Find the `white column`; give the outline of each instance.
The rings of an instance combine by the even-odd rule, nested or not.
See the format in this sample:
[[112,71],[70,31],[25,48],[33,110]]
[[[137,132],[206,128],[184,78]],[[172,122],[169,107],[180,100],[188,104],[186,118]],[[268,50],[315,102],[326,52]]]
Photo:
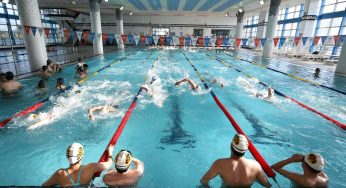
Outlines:
[[[117,9],[116,10],[116,20],[117,30],[116,28],[117,33],[115,33],[120,35],[124,34],[123,23],[123,13],[119,8]],[[124,45],[122,41],[122,39],[120,44],[118,44],[118,49],[122,49],[120,50],[124,49]]]
[[[299,35],[299,36],[306,37],[313,37],[314,35],[315,30],[312,28],[315,28],[316,22],[316,20],[302,20],[300,24]],[[312,15],[317,16],[319,12],[319,9],[320,1],[316,1],[306,0],[304,6],[304,15]]]
[[100,5],[99,0],[89,0],[90,11],[91,27],[92,32],[96,34],[95,35],[93,43],[93,47],[94,55],[104,54],[103,53],[103,49],[102,36],[100,37],[95,36],[102,33],[101,23],[100,10]]
[[[38,29],[36,32],[35,37],[31,30],[27,33],[23,30],[23,36],[26,50],[28,55],[28,59],[32,70],[41,69],[42,65],[46,65],[47,58],[47,54],[46,49],[44,38],[44,33],[40,35]],[[42,28],[41,17],[37,0],[16,0],[16,3],[18,10],[20,21],[23,26],[33,26],[38,28]]]
[[268,20],[266,31],[266,43],[263,50],[263,57],[268,58],[269,58],[272,56],[272,52],[274,44],[273,45],[273,40],[275,33],[276,28],[278,19],[278,12],[281,1],[282,0],[271,0],[270,4]]
[[[238,11],[236,16],[237,16],[236,34],[235,35],[236,39],[238,38],[242,38],[243,24],[244,16],[245,12],[244,11],[240,12]],[[239,48],[236,44],[235,50],[239,51],[239,49],[241,45],[239,45]]]
[[259,38],[264,38],[264,33],[265,35],[266,28],[265,26],[267,22],[266,23],[267,12],[265,11],[261,11],[259,15],[259,23],[258,23],[259,25],[257,29],[257,33],[256,37]]
[[346,75],[346,41],[344,41],[342,47],[341,54],[340,52],[339,60],[337,64],[335,72],[337,73]]

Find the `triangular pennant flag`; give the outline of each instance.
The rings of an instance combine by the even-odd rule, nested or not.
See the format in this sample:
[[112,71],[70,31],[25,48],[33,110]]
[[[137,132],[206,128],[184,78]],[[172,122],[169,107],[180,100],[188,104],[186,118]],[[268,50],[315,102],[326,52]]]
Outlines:
[[28,26],[24,25],[24,29],[27,34],[29,34],[30,28],[30,26]]
[[335,35],[334,38],[334,43],[337,44],[339,39],[339,35]]
[[320,37],[319,36],[315,36],[314,40],[314,44],[317,45],[320,39]]
[[145,46],[146,45],[146,41],[147,37],[143,35],[141,36],[140,37],[141,45]]
[[242,45],[245,46],[247,44],[248,40],[249,39],[242,39]]
[[180,37],[179,38],[179,44],[180,46],[184,46],[185,38],[186,37],[182,36]]
[[281,38],[280,39],[280,43],[279,41],[281,47],[282,46],[283,46],[286,40],[287,39],[283,37]]
[[223,44],[225,47],[228,45],[229,39],[228,37],[224,37]]
[[37,29],[37,27],[31,26],[31,29],[34,36],[35,36]]
[[273,39],[274,45],[276,47],[278,43],[279,39],[278,37],[277,37]]
[[157,45],[159,38],[159,36],[156,36],[156,35],[152,37],[154,42],[154,45]]
[[89,34],[89,39],[92,43],[95,37],[95,33],[91,32]]
[[114,34],[108,34],[108,38],[109,42],[113,44],[113,43],[115,36]]
[[109,36],[108,33],[102,33],[102,41],[105,43],[108,39]]
[[210,42],[210,39],[212,39],[206,36],[204,39],[205,46],[208,47]]
[[81,43],[81,40],[83,32],[81,31],[76,31],[77,38]]
[[84,31],[82,35],[83,40],[86,41],[87,41],[89,34],[89,32],[88,31]]
[[185,45],[187,46],[191,45],[191,37],[190,36],[186,36],[185,39]]
[[215,37],[211,37],[210,40],[211,44],[214,49],[215,46],[216,38]]
[[160,39],[160,44],[163,46],[165,43],[165,36],[160,36],[159,41]]
[[236,38],[235,43],[236,43],[236,47],[240,47],[241,39],[242,38]]
[[324,45],[327,39],[327,36],[322,36],[321,39],[322,45]]
[[169,46],[171,45],[172,37],[171,36],[167,36],[166,39],[166,45]]
[[71,31],[70,33],[70,37],[72,41],[74,41],[76,32],[75,31]]
[[262,48],[264,48],[266,42],[266,38],[262,38],[261,41]]
[[220,47],[223,42],[224,38],[225,37],[220,37],[220,35],[217,39],[217,47]]
[[260,43],[260,39],[259,38],[255,38],[255,45],[257,49]]
[[121,35],[122,40],[124,44],[126,43],[127,39],[127,35]]
[[127,38],[128,41],[131,45],[133,42],[133,40],[134,36],[132,35],[128,35]]
[[302,37],[303,46],[305,46],[306,43],[308,39],[308,37]]
[[44,28],[44,32],[45,32],[47,39],[50,32],[50,28]]
[[121,40],[121,35],[114,35],[114,37],[118,46],[122,43]]
[[197,41],[199,47],[203,47],[204,45],[204,41],[203,37],[199,37],[198,36]]
[[294,41],[295,46],[299,46],[298,45],[300,41],[301,37],[296,37],[295,36]]
[[41,37],[43,33],[43,28],[38,28],[38,30]]
[[173,36],[172,41],[173,39],[173,44],[174,46],[179,45],[179,37],[175,36]]
[[152,45],[153,41],[153,36],[147,36],[147,41],[149,45]]
[[70,35],[70,34],[69,30],[65,29],[64,30],[64,35],[67,41],[69,39]]
[[134,41],[135,45],[139,45],[138,44],[140,37],[139,35],[134,35]]
[[191,44],[195,47],[197,41],[197,37],[192,37],[191,40]]
[[232,46],[235,44],[235,39],[234,38],[230,38],[228,43]]
[[51,28],[51,32],[53,35],[56,34],[57,30],[56,28]]

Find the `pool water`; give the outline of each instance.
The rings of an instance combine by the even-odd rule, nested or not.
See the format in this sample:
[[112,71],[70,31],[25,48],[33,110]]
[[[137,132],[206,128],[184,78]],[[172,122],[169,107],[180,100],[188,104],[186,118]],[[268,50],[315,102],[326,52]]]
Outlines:
[[[35,112],[39,116],[52,113],[54,117],[49,124],[32,130],[27,130],[28,126],[34,122],[27,117],[17,118],[5,128],[0,130],[0,181],[0,185],[41,185],[56,169],[68,167],[68,162],[65,156],[67,146],[73,142],[80,142],[85,148],[84,164],[98,161],[126,111],[140,87],[154,75],[158,78],[151,87],[154,96],[143,93],[139,96],[138,103],[115,147],[114,154],[120,150],[125,148],[131,151],[133,156],[143,161],[145,166],[144,174],[139,183],[138,187],[195,187],[199,185],[199,180],[217,158],[230,157],[230,142],[236,132],[228,120],[204,88],[196,92],[190,90],[186,83],[175,87],[175,82],[187,76],[200,86],[203,86],[198,76],[186,59],[185,55],[195,66],[262,155],[270,165],[278,161],[289,157],[295,153],[320,152],[326,160],[325,171],[330,179],[330,187],[346,187],[344,176],[346,162],[343,156],[346,147],[345,142],[346,132],[319,116],[277,95],[271,102],[254,97],[253,92],[265,93],[266,89],[257,84],[258,80],[269,84],[274,88],[342,122],[346,122],[346,104],[345,96],[335,92],[323,89],[233,58],[224,53],[217,54],[213,51],[163,50],[143,49],[123,52],[117,52],[94,58],[87,61],[91,73],[126,56],[126,59],[100,72],[80,85],[75,85],[73,89],[57,97],[51,97],[49,102]],[[43,96],[35,96],[34,87],[39,79],[34,77],[22,80],[24,88],[16,97],[0,97],[0,119],[4,119],[18,111],[43,99],[54,92],[54,79],[48,80],[49,92]],[[97,114],[94,122],[89,121],[87,111],[90,106],[119,104],[119,110],[114,114],[102,116]],[[276,62],[260,62],[284,71],[309,79],[310,74],[305,73],[312,70],[300,71],[301,67],[282,65]],[[76,83],[74,66],[67,66],[59,76],[64,77],[68,85]],[[339,85],[345,85],[346,79],[338,78],[336,84],[328,78],[322,77],[320,81],[329,86],[342,89]],[[216,56],[225,62],[257,78],[251,79],[215,60]],[[289,181],[278,174],[277,180],[282,187],[287,187]],[[302,172],[299,164],[286,166],[288,170]],[[214,187],[220,186],[222,179],[216,178],[209,183]],[[212,83],[215,78],[225,84],[224,88]],[[98,186],[104,186],[101,178],[96,178],[94,182]],[[253,158],[248,151],[244,157]],[[256,182],[253,187],[261,187]],[[81,93],[74,92],[81,89]],[[156,64],[151,68],[156,59]]]

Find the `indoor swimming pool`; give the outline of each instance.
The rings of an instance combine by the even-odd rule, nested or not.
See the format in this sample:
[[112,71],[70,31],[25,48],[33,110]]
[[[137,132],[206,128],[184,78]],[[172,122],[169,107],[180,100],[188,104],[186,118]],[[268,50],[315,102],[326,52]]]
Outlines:
[[[318,152],[326,159],[325,171],[330,178],[329,187],[346,187],[345,176],[346,161],[344,157],[346,134],[344,130],[318,115],[277,94],[270,100],[259,98],[256,94],[265,95],[267,88],[257,83],[260,81],[285,94],[321,112],[342,123],[346,123],[346,96],[337,92],[309,84],[287,76],[237,59],[228,53],[204,50],[162,49],[131,49],[124,52],[114,52],[84,61],[89,65],[89,74],[111,64],[113,65],[88,78],[84,83],[76,84],[74,65],[64,67],[63,72],[48,80],[49,91],[42,95],[35,95],[35,86],[40,78],[34,77],[21,80],[23,87],[22,91],[15,96],[0,96],[0,119],[2,120],[56,93],[55,86],[56,78],[63,77],[67,85],[73,85],[72,89],[50,98],[43,106],[33,113],[41,117],[48,115],[53,116],[48,124],[31,130],[27,128],[37,121],[29,116],[16,118],[0,130],[0,186],[19,185],[39,186],[57,169],[68,167],[68,162],[65,154],[67,146],[74,142],[80,142],[84,147],[85,153],[83,164],[98,161],[112,136],[141,86],[154,76],[158,79],[150,86],[152,93],[143,92],[139,95],[137,105],[132,114],[114,149],[113,156],[121,149],[129,149],[136,158],[144,162],[145,170],[138,187],[196,187],[204,174],[216,159],[229,157],[231,140],[236,132],[232,125],[214,101],[208,90],[204,89],[202,82],[190,63],[194,65],[203,78],[241,127],[267,162],[271,165],[296,153]],[[258,63],[341,90],[346,91],[346,78],[329,75],[326,71],[318,81],[312,77],[313,70],[271,60]],[[119,105],[117,113],[104,115],[97,114],[95,122],[88,119],[87,109],[95,105]],[[202,88],[193,92],[186,83],[176,86],[175,82],[187,76]],[[285,178],[277,173],[278,183],[284,188],[291,183]],[[289,171],[301,172],[300,164],[286,166]],[[216,178],[209,183],[213,187],[220,187],[221,178]],[[105,186],[100,177],[94,180],[95,186]],[[251,153],[247,152],[244,157],[252,158]],[[276,187],[273,179],[268,180]],[[253,187],[261,187],[256,182]],[[128,58],[119,61],[123,56]]]

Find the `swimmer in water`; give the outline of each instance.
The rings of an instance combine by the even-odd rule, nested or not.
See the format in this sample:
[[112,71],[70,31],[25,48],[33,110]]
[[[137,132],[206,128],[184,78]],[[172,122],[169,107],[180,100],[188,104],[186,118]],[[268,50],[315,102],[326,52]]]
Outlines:
[[118,105],[109,106],[105,105],[106,106],[98,106],[92,107],[88,109],[88,115],[90,120],[93,121],[95,120],[95,116],[94,116],[93,112],[100,112],[102,114],[108,114],[114,112],[116,112],[116,109],[118,109]]
[[29,126],[27,129],[28,130],[32,130],[44,125],[45,125],[51,122],[52,119],[53,121],[54,116],[50,113],[44,113],[39,115],[35,114],[30,114],[29,116],[29,120],[38,120],[38,122],[34,123],[35,124]]
[[45,84],[44,80],[40,79],[42,80],[39,80],[39,81],[36,88],[36,95],[41,95],[39,94],[47,93],[47,88]]
[[315,73],[313,74],[315,78],[319,78],[320,76],[320,68],[316,68],[315,71]]
[[184,82],[187,82],[190,86],[192,90],[197,91],[195,90],[199,89],[199,86],[192,81],[192,80],[188,78],[185,78],[181,80],[176,82],[175,85],[177,86]]
[[56,88],[59,90],[65,90],[66,88],[66,86],[64,84],[64,79],[60,77],[59,79],[58,77],[56,84]]
[[259,93],[256,94],[256,97],[266,99],[271,99],[274,95],[275,92],[274,91],[271,87],[268,87],[267,92],[267,96],[264,97],[264,95]]
[[146,92],[152,97],[153,95],[153,91],[150,87],[149,85],[150,85],[151,85],[157,80],[156,76],[152,76],[151,81],[150,80],[149,84],[148,86],[147,84],[144,84],[141,88],[142,90]]

